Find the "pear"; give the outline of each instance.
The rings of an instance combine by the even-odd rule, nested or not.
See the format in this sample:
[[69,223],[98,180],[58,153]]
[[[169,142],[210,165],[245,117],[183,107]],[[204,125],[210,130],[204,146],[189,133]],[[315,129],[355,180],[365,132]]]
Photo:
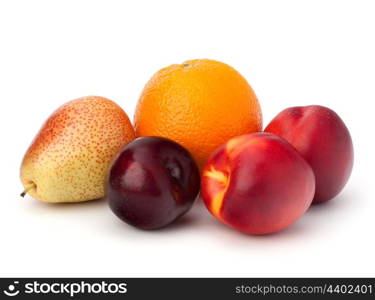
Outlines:
[[103,97],[95,96],[89,96],[76,99],[66,103],[56,110],[46,121],[28,149],[22,161],[20,176],[25,190],[21,195],[23,196],[27,193],[34,198],[42,201],[51,203],[88,201],[104,197],[104,186],[107,170],[113,157],[119,150],[123,146],[135,138],[134,130],[125,112],[114,102]]

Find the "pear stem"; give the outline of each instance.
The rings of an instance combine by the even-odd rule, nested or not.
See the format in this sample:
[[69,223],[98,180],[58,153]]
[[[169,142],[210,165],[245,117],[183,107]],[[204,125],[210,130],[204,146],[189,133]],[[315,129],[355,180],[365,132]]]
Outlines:
[[29,184],[31,185],[26,186],[24,190],[20,195],[22,197],[24,197],[27,193],[29,191],[34,188],[36,188],[36,184],[34,183]]

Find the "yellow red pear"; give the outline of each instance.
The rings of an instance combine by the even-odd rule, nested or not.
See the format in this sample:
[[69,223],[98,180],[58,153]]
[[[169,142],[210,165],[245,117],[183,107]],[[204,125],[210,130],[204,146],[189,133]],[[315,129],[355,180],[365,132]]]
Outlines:
[[133,140],[135,136],[133,128],[126,113],[114,102],[103,97],[95,96],[89,96],[73,100],[61,106],[47,119],[27,151],[22,162],[20,176],[26,192],[34,198],[42,201],[55,203],[62,202],[77,202],[93,200],[104,196],[104,183],[109,163],[121,147]]

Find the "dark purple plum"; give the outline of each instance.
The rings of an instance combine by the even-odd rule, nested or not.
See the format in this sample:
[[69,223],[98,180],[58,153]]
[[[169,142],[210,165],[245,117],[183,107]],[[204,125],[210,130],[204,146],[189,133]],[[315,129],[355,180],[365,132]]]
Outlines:
[[111,209],[117,217],[129,224],[142,229],[156,229],[166,226],[188,211],[191,207],[199,192],[200,186],[200,174],[197,166],[189,152],[179,144],[166,138],[156,137],[140,137],[122,148],[110,167],[107,183],[107,198]]

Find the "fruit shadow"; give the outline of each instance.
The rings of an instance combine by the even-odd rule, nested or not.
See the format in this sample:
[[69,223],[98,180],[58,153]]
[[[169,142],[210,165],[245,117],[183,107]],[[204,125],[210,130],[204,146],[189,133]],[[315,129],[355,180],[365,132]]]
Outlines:
[[316,204],[312,204],[307,211],[304,216],[301,217],[300,222],[306,224],[306,233],[312,232],[310,233],[320,234],[321,230],[320,224],[325,223],[325,224],[330,223],[333,227],[337,227],[335,220],[347,220],[356,215],[357,214],[352,213],[356,210],[360,210],[364,208],[358,205],[359,191],[352,189],[342,191],[339,195],[328,201],[322,203]]
[[219,234],[223,237],[223,243],[234,242],[246,243],[261,242],[280,241],[284,242],[292,239],[296,239],[302,235],[306,235],[309,230],[308,226],[301,220],[299,220],[292,225],[278,232],[271,233],[267,234],[251,234],[240,232],[225,225],[218,222],[214,225],[212,227],[216,226],[215,231],[221,231],[216,233]]
[[[333,215],[357,209],[357,202],[352,200],[358,198],[355,191],[349,190],[343,192],[333,199],[324,203],[311,206],[303,217],[287,228],[279,232],[263,235],[251,235],[239,232],[223,224],[212,216],[208,211],[200,197],[196,200],[191,210],[171,224],[165,227],[159,229],[148,231],[133,228],[126,224],[120,221],[114,223],[121,233],[127,230],[132,229],[143,232],[146,234],[163,235],[171,232],[190,231],[194,230],[205,231],[215,239],[215,243],[231,244],[232,243],[244,245],[256,242],[262,242],[266,244],[277,242],[286,242],[308,236],[311,234],[318,234],[319,228],[314,225],[326,219],[331,219]],[[41,202],[33,199],[30,199],[27,209],[32,210],[38,214],[78,214],[85,212],[96,214],[102,214],[106,222],[110,220],[112,216],[109,212],[106,217],[107,207],[107,203],[104,198],[85,202],[69,203],[58,203],[54,204]]]
[[192,208],[186,213],[180,217],[172,223],[164,227],[149,231],[152,233],[159,233],[161,234],[176,231],[190,230],[194,228],[200,227],[200,224],[202,220],[201,212],[200,211],[205,209],[204,205],[201,199],[197,199]]
[[350,190],[342,192],[334,198],[328,201],[322,203],[316,204],[312,204],[309,208],[306,214],[309,215],[319,215],[323,216],[327,215],[329,217],[336,211],[345,211],[350,208],[349,210],[359,208],[357,205],[358,201],[357,202],[358,196],[358,192],[352,189]]
[[163,228],[155,230],[161,232],[166,232],[178,230],[190,229],[194,226],[200,230],[205,229],[215,236],[225,237],[224,241],[227,237],[229,240],[238,238],[250,240],[279,238],[281,236],[296,236],[300,234],[304,234],[305,227],[301,222],[297,222],[291,226],[279,232],[263,235],[252,235],[240,232],[229,227],[223,224],[209,213],[200,197],[195,203],[191,210],[173,223]]
[[348,190],[341,193],[333,199],[324,203],[312,205],[310,207],[305,214],[292,225],[278,232],[261,235],[253,235],[240,232],[233,229],[223,224],[210,215],[205,219],[204,226],[211,231],[213,235],[220,236],[219,243],[226,244],[233,244],[246,246],[246,244],[253,244],[254,242],[272,245],[276,243],[287,243],[296,240],[301,240],[301,238],[306,241],[306,237],[314,236],[319,234],[321,229],[317,224],[323,222],[327,223],[335,216],[336,219],[337,214],[344,214],[349,211],[351,213],[354,209],[358,209],[357,202],[352,200],[358,198],[356,190]]
[[85,211],[92,211],[96,210],[101,209],[106,205],[106,200],[103,198],[82,202],[62,203],[51,203],[43,202],[33,199],[31,197],[30,201],[27,201],[28,205],[28,209],[33,211],[37,213],[56,213],[61,214],[61,212],[65,213],[76,212],[74,213]]

